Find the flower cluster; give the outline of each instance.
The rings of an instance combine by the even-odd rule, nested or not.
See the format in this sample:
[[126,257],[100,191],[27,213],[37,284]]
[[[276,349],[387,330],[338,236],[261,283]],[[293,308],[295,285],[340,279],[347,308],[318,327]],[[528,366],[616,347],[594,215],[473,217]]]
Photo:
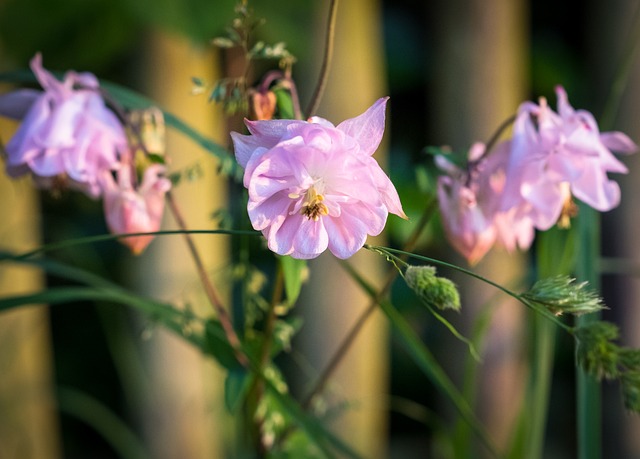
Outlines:
[[511,139],[501,142],[488,153],[483,144],[476,144],[471,148],[467,167],[462,169],[449,162],[445,156],[437,156],[436,161],[445,174],[438,179],[438,196],[446,233],[453,246],[472,264],[480,260],[497,241],[509,251],[516,248],[527,249],[532,242],[535,229],[546,230],[557,223],[566,225],[575,207],[573,196],[600,211],[608,211],[620,203],[620,190],[618,184],[607,177],[608,172],[626,173],[627,169],[611,152],[632,153],[638,148],[629,137],[620,132],[600,132],[592,114],[583,110],[575,110],[569,103],[565,90],[558,86],[556,90],[558,101],[557,114],[548,105],[543,97],[538,105],[527,101],[519,107]]
[[[93,198],[103,197],[108,226],[114,233],[158,231],[160,225],[164,204],[164,195],[171,183],[163,177],[164,165],[150,166],[144,173],[142,184],[138,187],[133,158],[135,154],[129,144],[123,123],[106,105],[96,77],[89,73],[67,72],[61,82],[42,67],[42,57],[38,54],[31,60],[31,68],[43,90],[22,89],[0,96],[0,114],[23,122],[6,145],[6,171],[12,178],[31,173],[37,185],[46,188],[62,185],[77,188]],[[141,238],[132,237],[121,240],[136,253],[140,253],[150,241],[151,237]]]
[[323,118],[313,117],[309,121],[285,120],[246,121],[250,135],[232,134],[236,157],[240,165],[245,168],[244,183],[249,195],[248,212],[254,229],[262,231],[271,250],[279,254],[304,259],[317,257],[328,248],[336,256],[343,259],[351,256],[364,245],[367,235],[377,235],[383,230],[389,212],[406,219],[398,195],[393,185],[372,156],[378,147],[384,132],[386,98],[382,98],[360,116],[345,121],[336,126]]

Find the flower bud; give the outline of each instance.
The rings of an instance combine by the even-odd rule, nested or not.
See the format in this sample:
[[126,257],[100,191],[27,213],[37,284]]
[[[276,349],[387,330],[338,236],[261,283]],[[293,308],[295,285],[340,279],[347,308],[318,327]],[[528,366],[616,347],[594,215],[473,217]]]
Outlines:
[[251,118],[257,120],[271,120],[275,112],[277,99],[273,91],[260,92],[256,91],[250,91],[250,108]]
[[459,293],[454,283],[450,280],[446,278],[436,276],[436,271],[435,267],[429,266],[409,266],[406,271],[404,277],[407,284],[417,295],[421,299],[430,306],[433,306],[441,310],[450,309],[459,310],[461,306]]

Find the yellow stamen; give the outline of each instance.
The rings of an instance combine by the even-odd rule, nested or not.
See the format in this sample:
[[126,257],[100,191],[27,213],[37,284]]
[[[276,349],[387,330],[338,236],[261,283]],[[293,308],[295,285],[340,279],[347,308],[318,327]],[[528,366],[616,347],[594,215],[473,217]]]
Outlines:
[[315,188],[311,187],[307,192],[300,212],[308,218],[313,220],[318,221],[321,216],[328,215],[328,210],[327,206],[323,203],[324,199],[323,195],[319,194],[315,191]]

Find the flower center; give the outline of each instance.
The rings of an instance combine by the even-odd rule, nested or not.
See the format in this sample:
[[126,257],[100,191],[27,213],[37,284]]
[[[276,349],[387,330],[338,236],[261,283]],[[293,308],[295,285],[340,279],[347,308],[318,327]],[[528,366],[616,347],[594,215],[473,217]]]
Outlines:
[[564,200],[562,209],[561,214],[557,223],[559,228],[563,229],[567,229],[571,227],[571,219],[578,215],[578,207],[572,197],[570,190],[569,183],[563,182],[561,185],[562,194],[564,195]]
[[308,218],[317,221],[322,216],[328,215],[328,207],[323,202],[325,197],[321,194],[318,194],[313,186],[309,188],[305,194],[300,213],[304,215]]

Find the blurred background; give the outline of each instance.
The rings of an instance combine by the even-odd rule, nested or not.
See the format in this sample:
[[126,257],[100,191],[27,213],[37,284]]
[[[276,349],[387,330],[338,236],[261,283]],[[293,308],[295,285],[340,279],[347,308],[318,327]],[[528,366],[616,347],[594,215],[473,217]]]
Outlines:
[[[358,115],[380,97],[390,95],[386,136],[378,158],[396,185],[406,212],[415,224],[434,189],[434,170],[425,147],[446,145],[463,152],[475,141],[486,141],[522,101],[545,96],[555,107],[554,85],[563,84],[573,105],[600,117],[625,48],[638,2],[634,0],[429,0],[341,0],[338,13],[335,60],[319,115],[337,122]],[[243,448],[234,440],[237,420],[223,408],[221,370],[185,344],[125,309],[106,304],[73,304],[53,307],[34,306],[0,316],[0,458],[196,458],[239,457]],[[223,145],[229,145],[228,129],[239,129],[239,119],[228,120],[203,97],[190,96],[192,76],[212,81],[234,70],[234,55],[214,49],[210,43],[233,19],[234,0],[0,0],[0,71],[24,68],[36,52],[42,52],[46,69],[86,71],[139,90]],[[441,426],[453,420],[452,407],[423,376],[395,340],[382,317],[372,317],[330,384],[330,396],[350,404],[334,426],[367,458],[450,457],[452,447]],[[462,287],[463,313],[448,318],[467,336],[482,320],[489,328],[478,373],[478,412],[499,445],[507,446],[519,410],[526,368],[528,312],[481,285],[442,270]],[[281,362],[292,379],[294,393],[303,394],[367,303],[366,297],[346,281],[330,255],[310,263],[311,279],[293,313],[306,321],[290,355]],[[57,258],[119,281],[131,288],[206,315],[208,311],[182,239],[164,237],[137,259],[115,242],[55,252]],[[44,243],[107,232],[100,204],[73,192],[55,196],[35,191],[28,180],[11,181],[0,176],[0,248],[23,251]],[[266,22],[257,35],[268,43],[283,41],[298,59],[293,72],[304,107],[311,96],[320,66],[329,1],[251,1],[252,7]],[[243,215],[236,189],[215,174],[215,161],[178,134],[168,133],[167,150],[174,171],[197,170],[196,179],[182,182],[176,191],[191,229],[216,228],[220,209]],[[558,335],[544,458],[575,457],[575,395],[573,342]],[[625,158],[631,174],[619,178],[624,191],[621,207],[603,216],[603,255],[640,261],[640,247],[635,236],[640,210],[634,205],[639,186],[640,158]],[[394,285],[393,301],[461,387],[468,350],[438,323],[399,282]],[[640,458],[640,422],[624,410],[617,385],[604,384],[603,422],[606,457]],[[607,318],[621,324],[623,344],[640,347],[640,316],[635,299],[640,296],[638,279],[605,273],[603,280]],[[494,251],[474,269],[517,290],[529,284],[529,256]],[[615,122],[603,130],[619,129],[640,141],[640,63],[636,63]],[[225,237],[197,237],[211,276],[219,286],[229,281],[233,243]],[[61,282],[32,271],[0,268],[1,296]],[[420,253],[465,265],[448,247],[436,217],[419,246]],[[391,216],[385,243],[399,245],[413,226]],[[388,268],[368,253],[353,258],[375,280]],[[5,143],[16,125],[1,119],[0,135]]]

